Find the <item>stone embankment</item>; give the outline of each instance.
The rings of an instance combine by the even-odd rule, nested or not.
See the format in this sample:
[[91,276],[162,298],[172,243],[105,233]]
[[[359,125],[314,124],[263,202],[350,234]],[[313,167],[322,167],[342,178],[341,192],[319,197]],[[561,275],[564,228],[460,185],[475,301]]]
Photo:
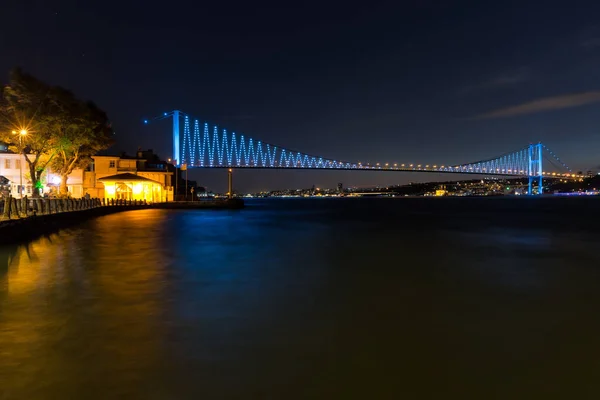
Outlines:
[[92,218],[124,211],[150,208],[151,206],[141,201],[110,200],[93,198],[89,199],[60,199],[24,198],[20,199],[10,197],[0,200],[0,209],[2,213],[0,220],[0,245],[10,243],[16,243],[33,239],[76,224]]
[[174,202],[147,204],[145,201],[104,199],[93,198],[89,199],[67,199],[25,198],[20,199],[10,197],[0,200],[0,210],[2,214],[0,218],[0,245],[27,241],[85,221],[92,218],[125,211],[153,208],[164,209],[238,209],[245,207],[242,199],[233,199],[187,202]]

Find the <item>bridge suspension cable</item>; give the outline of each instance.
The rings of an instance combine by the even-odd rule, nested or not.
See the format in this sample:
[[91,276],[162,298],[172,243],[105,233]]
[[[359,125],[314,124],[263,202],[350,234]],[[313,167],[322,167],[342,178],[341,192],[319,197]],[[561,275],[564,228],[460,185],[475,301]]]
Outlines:
[[342,161],[312,155],[278,146],[219,128],[215,124],[211,127],[207,122],[203,122],[177,110],[163,114],[152,120],[143,122],[172,118],[173,122],[173,161],[178,165],[186,164],[189,168],[284,168],[313,169],[376,170],[429,172],[532,177],[538,178],[547,175],[542,168],[542,159],[544,150],[564,167],[571,171],[557,156],[544,145],[540,143],[532,145],[492,158],[469,163],[446,166],[414,164],[374,164]]

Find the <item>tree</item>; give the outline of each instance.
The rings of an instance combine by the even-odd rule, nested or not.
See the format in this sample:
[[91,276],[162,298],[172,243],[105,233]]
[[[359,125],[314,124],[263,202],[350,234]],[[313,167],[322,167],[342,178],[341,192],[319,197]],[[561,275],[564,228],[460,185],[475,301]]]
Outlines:
[[51,142],[54,153],[51,163],[51,169],[60,176],[61,180],[59,194],[65,197],[68,193],[67,182],[68,177],[75,168],[85,168],[91,161],[91,156],[113,144],[113,132],[106,113],[100,109],[93,103],[79,101],[70,91],[57,87],[52,90],[50,96],[57,110],[51,130],[52,134]]
[[[67,195],[67,177],[76,167],[85,167],[97,151],[107,148],[113,143],[111,127],[106,113],[92,103],[79,100],[69,91],[61,87],[49,85],[24,72],[19,67],[11,72],[9,84],[5,86],[0,101],[0,139],[9,144],[9,150],[24,154],[28,164],[30,180],[33,187],[33,196],[38,198],[42,173],[50,165],[61,178],[60,194]],[[13,131],[17,132],[27,131],[27,135],[14,135]]]
[[[50,86],[30,75],[23,72],[19,67],[11,72],[9,84],[4,87],[0,101],[0,139],[6,143],[11,151],[23,154],[28,166],[34,197],[38,197],[41,176],[52,157],[51,144],[52,133],[50,127],[52,123],[54,106],[48,95],[51,90]],[[22,131],[26,131],[25,135],[18,135]],[[17,132],[16,136],[11,132]]]

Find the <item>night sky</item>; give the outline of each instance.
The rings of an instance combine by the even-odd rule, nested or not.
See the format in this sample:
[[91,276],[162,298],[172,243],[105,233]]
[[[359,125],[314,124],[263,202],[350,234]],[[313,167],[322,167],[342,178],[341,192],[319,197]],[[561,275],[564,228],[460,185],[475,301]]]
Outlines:
[[[495,156],[541,140],[577,171],[600,166],[598,123],[600,98],[600,1],[419,1],[361,2],[320,2],[183,1],[50,1],[6,0],[2,2],[0,32],[0,72],[5,81],[11,68],[18,65],[45,81],[66,87],[108,111],[118,139],[113,152],[152,148],[165,158],[171,155],[170,125],[166,122],[145,126],[141,120],[175,109],[254,138],[304,152],[345,161],[456,164]],[[276,188],[345,185],[375,186],[438,178],[429,174],[310,171],[258,171],[236,171],[236,188],[244,191]],[[189,176],[216,191],[226,188],[226,171],[193,170]]]

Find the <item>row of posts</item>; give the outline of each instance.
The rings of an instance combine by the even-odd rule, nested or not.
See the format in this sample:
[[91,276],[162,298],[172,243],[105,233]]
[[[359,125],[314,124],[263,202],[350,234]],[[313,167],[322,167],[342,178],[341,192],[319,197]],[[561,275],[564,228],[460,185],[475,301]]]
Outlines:
[[21,218],[38,215],[45,215],[66,212],[85,210],[98,207],[117,206],[136,206],[147,205],[145,200],[106,199],[90,198],[70,199],[72,198],[62,199],[30,198],[26,196],[22,198],[16,198],[9,196],[3,200],[3,219]]

